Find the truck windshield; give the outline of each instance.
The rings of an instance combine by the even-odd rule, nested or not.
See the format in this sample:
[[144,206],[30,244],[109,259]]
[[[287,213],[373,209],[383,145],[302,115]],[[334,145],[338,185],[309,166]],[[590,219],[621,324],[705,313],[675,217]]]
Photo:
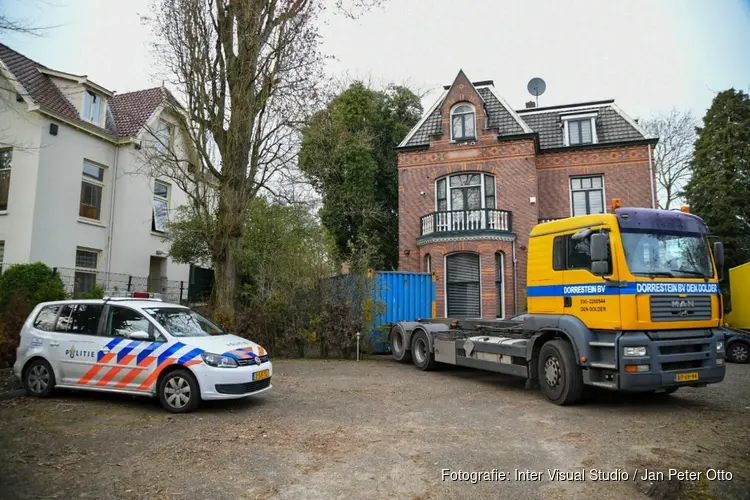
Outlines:
[[677,277],[694,277],[709,278],[713,276],[713,268],[711,262],[708,244],[704,235],[693,233],[650,231],[622,231],[623,247],[628,267],[631,273],[635,275]]
[[225,334],[221,329],[206,318],[194,311],[182,308],[148,308],[143,310],[152,317],[174,337],[189,337],[219,335]]

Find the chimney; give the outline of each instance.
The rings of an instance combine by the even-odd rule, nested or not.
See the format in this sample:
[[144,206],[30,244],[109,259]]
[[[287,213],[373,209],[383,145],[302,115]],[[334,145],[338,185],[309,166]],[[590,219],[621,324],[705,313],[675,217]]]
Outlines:
[[534,101],[529,101],[525,103],[525,107],[528,109],[531,108],[535,108],[536,106]]

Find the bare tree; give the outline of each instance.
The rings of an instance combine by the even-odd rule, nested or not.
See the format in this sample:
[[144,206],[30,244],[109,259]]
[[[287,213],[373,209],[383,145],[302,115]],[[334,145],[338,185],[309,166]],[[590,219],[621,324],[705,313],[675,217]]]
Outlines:
[[[7,0],[0,7],[0,34],[14,33],[19,34],[35,36],[42,36],[49,30],[59,26],[42,26],[32,20],[25,18],[13,17],[7,13],[8,7]],[[24,5],[28,7],[30,3],[42,4],[46,8],[56,5],[48,0],[26,0]]]
[[[165,148],[151,148],[161,153],[147,162],[152,175],[171,177],[189,195],[191,211],[199,217],[201,230],[209,246],[215,277],[213,303],[225,320],[232,321],[241,272],[240,263],[243,230],[250,201],[264,189],[278,196],[272,181],[295,165],[299,139],[298,130],[317,103],[322,79],[323,58],[319,51],[319,38],[316,21],[324,8],[322,0],[154,0],[154,17],[147,19],[157,39],[154,48],[168,75],[168,81],[184,104],[177,114],[189,140],[184,152],[165,152]],[[366,6],[367,2],[359,1],[354,6]],[[152,131],[152,137],[159,137],[158,131]]]
[[681,199],[683,189],[692,174],[691,162],[696,134],[697,121],[690,111],[682,112],[673,108],[670,112],[658,114],[642,121],[642,126],[653,136],[659,137],[659,141],[654,150],[654,158],[659,208],[668,210]]

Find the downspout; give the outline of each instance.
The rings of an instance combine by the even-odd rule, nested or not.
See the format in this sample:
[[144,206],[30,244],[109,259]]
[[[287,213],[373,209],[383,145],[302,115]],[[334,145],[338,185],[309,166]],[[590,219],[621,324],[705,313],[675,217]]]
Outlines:
[[656,208],[654,185],[655,182],[654,175],[652,159],[652,154],[651,145],[649,142],[648,147],[649,173],[650,175],[651,199],[652,208]]
[[518,263],[516,255],[516,242],[515,237],[512,242],[512,249],[513,271],[514,298],[513,302],[514,306],[514,314],[518,314],[518,288],[517,265]]
[[107,244],[107,266],[106,270],[107,274],[105,282],[106,282],[106,288],[109,289],[109,278],[111,271],[111,267],[112,245],[114,225],[115,198],[116,192],[119,154],[120,146],[115,144],[114,164],[113,169],[112,184],[109,219],[109,226]]

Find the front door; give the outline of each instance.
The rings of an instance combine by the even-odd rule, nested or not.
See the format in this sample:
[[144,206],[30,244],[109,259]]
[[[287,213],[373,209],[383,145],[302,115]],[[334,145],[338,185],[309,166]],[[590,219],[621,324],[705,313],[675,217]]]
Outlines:
[[[143,383],[154,370],[156,366],[154,353],[166,341],[163,337],[153,340],[155,330],[153,325],[146,317],[136,310],[125,307],[110,304],[107,309],[103,330],[103,347],[99,357],[97,365],[100,375],[97,379],[96,385],[103,388],[121,390],[145,390],[140,387]],[[142,331],[148,333],[152,340],[138,340],[130,338],[130,334],[137,331]]]
[[101,339],[98,335],[99,325],[103,308],[103,304],[64,304],[59,314],[55,330],[59,344],[58,351],[59,355],[60,383],[66,385],[76,385],[81,381],[96,363],[98,353],[100,349]]

